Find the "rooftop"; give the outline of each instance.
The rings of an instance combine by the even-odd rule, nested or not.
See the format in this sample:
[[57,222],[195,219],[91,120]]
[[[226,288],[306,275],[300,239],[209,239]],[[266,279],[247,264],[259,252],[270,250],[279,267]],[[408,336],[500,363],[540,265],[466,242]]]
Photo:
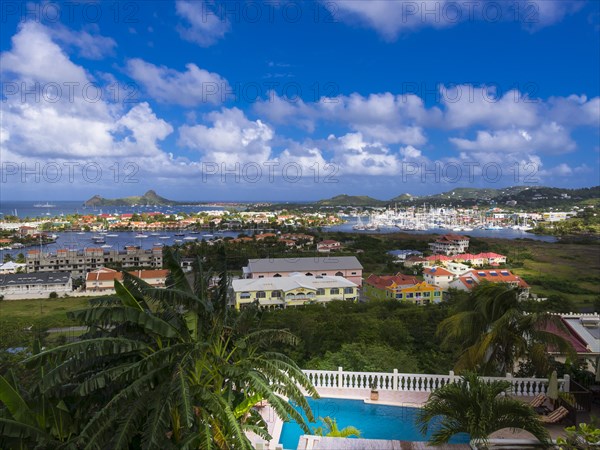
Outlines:
[[337,257],[315,257],[293,258],[278,258],[256,259],[250,259],[248,265],[248,269],[250,273],[265,272],[299,272],[325,270],[343,270],[358,269],[362,270],[362,266],[356,257],[352,256],[341,256]]
[[232,281],[232,287],[235,292],[248,291],[263,291],[280,290],[285,292],[300,288],[315,290],[321,288],[335,288],[356,287],[357,285],[343,277],[329,276],[315,276],[296,275],[288,277],[270,277],[254,279],[240,279]]

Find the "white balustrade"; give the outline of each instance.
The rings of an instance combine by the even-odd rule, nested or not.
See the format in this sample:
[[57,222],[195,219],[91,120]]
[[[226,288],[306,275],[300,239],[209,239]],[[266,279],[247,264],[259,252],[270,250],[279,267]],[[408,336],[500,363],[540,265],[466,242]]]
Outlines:
[[[391,373],[377,372],[357,372],[345,371],[341,367],[336,371],[310,370],[303,371],[308,378],[316,388],[364,389],[368,389],[376,385],[379,391],[426,392],[431,392],[445,385],[459,381],[461,377],[451,372],[447,375],[419,374],[412,374],[400,373],[395,370]],[[512,377],[508,373],[506,377],[482,377],[485,381],[504,380],[511,382],[511,394],[519,396],[532,396],[546,392],[548,384],[548,378],[522,378]],[[565,375],[565,379],[558,379],[559,391],[569,392],[569,377]]]

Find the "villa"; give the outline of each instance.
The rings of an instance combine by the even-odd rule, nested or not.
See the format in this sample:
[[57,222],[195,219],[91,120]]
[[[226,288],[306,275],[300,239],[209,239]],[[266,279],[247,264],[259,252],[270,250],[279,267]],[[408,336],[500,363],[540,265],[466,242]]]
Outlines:
[[284,308],[292,306],[299,306],[309,303],[321,303],[336,300],[343,300],[356,301],[358,297],[358,286],[354,283],[341,276],[306,275],[298,273],[283,277],[268,277],[248,279],[238,279],[232,281],[232,295],[236,310],[257,301],[262,308]]
[[437,286],[445,290],[449,288],[450,283],[455,279],[456,275],[452,272],[441,267],[433,267],[429,268],[425,268],[423,271],[423,277],[425,281],[431,285]]
[[[123,277],[123,273],[113,269],[102,267],[98,269],[90,272],[86,275],[86,291],[91,292],[114,292],[114,281],[117,280],[122,281]],[[160,269],[158,270],[137,270],[129,272],[131,274],[141,279],[153,287],[165,287],[166,283],[166,278],[169,272],[168,270]]]
[[334,251],[341,250],[342,246],[340,242],[333,240],[324,240],[318,243],[317,244],[317,250],[318,252],[327,253]]
[[442,301],[443,295],[443,289],[425,282],[421,282],[414,277],[404,275],[400,273],[394,276],[379,276],[372,274],[365,281],[365,295],[370,298],[375,299],[393,299],[410,302],[416,305],[425,305],[431,303],[438,303]]
[[430,247],[433,253],[437,254],[454,255],[466,252],[469,246],[469,237],[453,234],[448,234],[440,237],[433,242],[429,244]]
[[483,281],[493,283],[504,283],[521,290],[520,298],[525,298],[529,297],[529,293],[530,287],[523,279],[516,275],[512,274],[509,270],[501,269],[493,269],[491,270],[471,270],[453,280],[449,285],[450,288],[466,291],[470,291]]
[[362,275],[363,267],[355,256],[347,256],[331,257],[327,257],[278,258],[254,259],[249,260],[248,266],[243,267],[243,274],[244,278],[251,279],[287,277],[300,273],[307,275],[305,276],[342,277],[361,287],[362,283]]

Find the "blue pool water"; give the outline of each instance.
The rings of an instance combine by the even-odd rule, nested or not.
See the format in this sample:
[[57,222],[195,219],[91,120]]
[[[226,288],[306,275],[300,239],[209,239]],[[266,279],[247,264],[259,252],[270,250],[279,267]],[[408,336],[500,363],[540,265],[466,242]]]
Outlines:
[[[319,419],[328,416],[337,420],[338,427],[342,429],[347,426],[353,426],[361,430],[361,438],[368,439],[401,440],[410,441],[426,441],[429,436],[424,436],[419,432],[414,423],[418,408],[388,406],[365,403],[361,400],[331,399],[324,398],[316,400],[309,398],[307,399],[317,423],[309,425],[312,429],[321,425]],[[285,450],[295,450],[300,437],[305,434],[295,422],[286,422],[283,426],[280,442]],[[468,435],[464,434],[455,436],[450,443],[469,443]]]

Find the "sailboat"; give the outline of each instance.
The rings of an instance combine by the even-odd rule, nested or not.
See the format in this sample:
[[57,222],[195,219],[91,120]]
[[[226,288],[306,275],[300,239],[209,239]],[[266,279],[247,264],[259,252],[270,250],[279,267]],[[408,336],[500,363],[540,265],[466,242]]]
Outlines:
[[357,216],[357,222],[352,228],[355,230],[364,230],[366,229],[361,219],[361,215]]

